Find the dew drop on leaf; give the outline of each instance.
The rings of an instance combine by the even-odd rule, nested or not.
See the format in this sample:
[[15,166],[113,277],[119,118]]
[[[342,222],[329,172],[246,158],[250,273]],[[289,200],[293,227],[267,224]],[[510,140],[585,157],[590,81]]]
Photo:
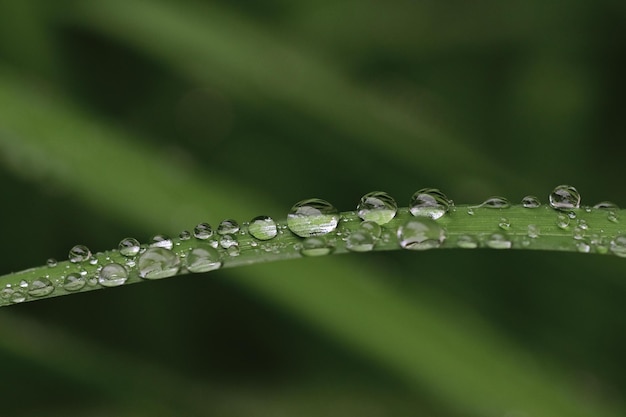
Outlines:
[[44,277],[40,277],[32,281],[29,287],[28,292],[29,295],[35,297],[41,297],[46,296],[50,294],[54,291],[54,286],[48,278]]
[[269,240],[277,236],[278,231],[276,223],[271,217],[267,216],[257,216],[251,220],[248,226],[248,232],[255,238],[259,240]]
[[301,237],[307,237],[324,235],[334,231],[337,227],[339,220],[339,215],[337,209],[331,204],[324,200],[315,198],[300,201],[293,206],[287,216],[287,224],[290,230],[295,234]]
[[490,248],[495,249],[508,249],[512,247],[512,241],[505,233],[495,232],[488,236],[485,240],[485,245]]
[[359,228],[371,234],[374,239],[378,239],[380,237],[382,229],[380,225],[379,224],[372,221],[364,221],[360,223]]
[[357,252],[364,252],[371,251],[374,247],[374,237],[370,233],[365,230],[356,230],[347,237],[346,242],[346,249],[350,251]]
[[300,252],[303,256],[307,256],[311,257],[328,255],[334,251],[334,246],[330,245],[327,241],[325,237],[313,236],[305,239],[302,243],[302,247]]
[[177,274],[180,267],[180,259],[172,251],[162,248],[150,248],[143,253],[139,258],[137,264],[139,275],[141,278],[148,279],[159,279],[173,276]]
[[[99,272],[98,280],[99,284],[105,287],[112,287],[119,286],[124,284],[128,278],[129,274],[125,267],[119,264],[115,263],[110,263],[112,264],[105,265]],[[152,250],[166,250],[161,248],[149,249]]]
[[494,209],[502,209],[511,207],[509,202],[506,198],[498,196],[494,196],[487,199],[482,203],[481,203],[479,207],[489,208]]
[[366,194],[363,196],[357,206],[357,213],[359,217],[365,221],[371,221],[381,225],[385,224],[392,220],[396,215],[398,206],[395,200],[387,193],[380,191],[375,191]]
[[92,255],[90,251],[86,246],[82,245],[75,245],[69,252],[69,261],[72,263],[78,263],[86,261],[90,259]]
[[119,244],[118,247],[120,254],[126,257],[132,257],[136,256],[139,252],[141,248],[140,247],[140,243],[135,239],[131,237],[127,237],[129,238],[122,239]]
[[522,200],[522,206],[525,208],[537,208],[541,205],[539,200],[536,196],[528,195],[530,196],[525,196]]
[[559,185],[552,191],[549,197],[549,202],[551,207],[556,209],[563,210],[577,208],[579,208],[581,199],[579,192],[574,187],[567,185]]
[[169,236],[161,234],[157,234],[159,235],[156,235],[151,238],[151,242],[149,246],[152,248],[161,248],[165,249],[170,250],[173,248],[173,242],[171,238]]
[[67,291],[77,291],[81,289],[85,286],[86,282],[85,278],[81,275],[77,273],[69,273],[63,280],[63,288]]
[[413,216],[420,217],[427,217],[435,220],[440,218],[448,212],[450,206],[450,202],[446,196],[440,190],[433,188],[425,188],[415,192],[412,197],[409,204],[409,210]]
[[206,248],[195,248],[191,250],[186,258],[187,268],[190,272],[199,273],[219,269],[222,264],[219,254],[214,248],[208,247]]
[[213,235],[213,230],[209,223],[200,223],[194,227],[194,229],[193,234],[195,238],[201,240],[205,240],[211,238]]
[[446,234],[445,229],[432,219],[428,217],[417,217],[419,218],[410,219],[398,228],[397,235],[400,246],[405,249],[414,250],[425,250],[440,247],[446,238]]
[[620,257],[626,257],[626,234],[617,235],[611,242],[609,249],[612,253]]
[[226,219],[222,221],[221,221],[217,228],[217,233],[220,235],[232,234],[236,234],[240,229],[238,222],[232,219]]

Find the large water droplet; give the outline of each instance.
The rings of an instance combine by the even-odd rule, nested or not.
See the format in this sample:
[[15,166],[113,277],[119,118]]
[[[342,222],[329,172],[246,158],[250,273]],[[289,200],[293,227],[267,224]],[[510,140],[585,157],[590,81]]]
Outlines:
[[436,220],[443,216],[449,210],[450,202],[446,196],[440,190],[433,188],[424,188],[414,193],[409,204],[409,210],[413,216],[422,217],[427,217]]
[[502,209],[511,207],[509,202],[506,198],[498,196],[494,196],[489,198],[482,203],[481,203],[479,207],[489,208],[494,209]]
[[302,247],[300,253],[304,256],[322,256],[330,254],[334,251],[334,246],[330,245],[327,241],[325,237],[319,237],[313,236],[305,239],[302,243]]
[[301,237],[307,237],[323,235],[334,231],[337,227],[339,220],[339,215],[337,209],[328,202],[320,199],[315,198],[301,201],[295,204],[291,209],[288,215],[287,224],[290,230],[295,234]]
[[213,230],[209,223],[201,223],[197,225],[194,228],[193,234],[195,238],[201,240],[205,240],[211,238],[213,235]]
[[221,235],[232,234],[236,234],[240,229],[238,222],[232,219],[226,219],[222,221],[221,221],[217,229],[217,233]]
[[84,277],[77,273],[70,273],[64,278],[63,283],[63,288],[68,291],[77,291],[81,289],[85,286],[86,282]]
[[439,247],[445,241],[446,237],[445,229],[429,217],[417,217],[419,218],[410,219],[401,226],[397,231],[397,235],[400,246],[405,249],[416,250],[425,250]]
[[357,252],[364,252],[371,251],[374,247],[374,237],[368,232],[364,230],[358,230],[353,232],[347,237],[346,242],[346,249],[350,251]]
[[278,231],[276,223],[271,217],[267,216],[258,216],[251,220],[248,226],[248,232],[255,238],[261,240],[269,240],[273,238],[277,235]]
[[620,234],[615,237],[611,242],[610,247],[610,251],[614,254],[620,257],[626,257],[626,234]]
[[508,236],[504,233],[496,232],[489,235],[485,241],[485,245],[490,248],[495,249],[508,249],[512,247],[512,242]]
[[186,259],[187,265],[187,269],[192,272],[197,273],[207,272],[213,270],[219,269],[222,264],[218,251],[210,247],[206,248],[195,248],[190,251]]
[[78,263],[86,261],[90,259],[92,255],[90,251],[86,246],[82,245],[75,245],[69,252],[69,261],[73,263]]
[[[99,272],[98,280],[99,284],[105,287],[112,287],[119,286],[124,284],[128,278],[128,272],[125,267],[119,264],[115,263],[105,265]],[[160,248],[148,249],[151,250],[167,250]]]
[[168,236],[166,235],[160,234],[152,237],[151,242],[149,246],[152,248],[161,248],[165,249],[170,250],[173,248],[173,243],[172,239]]
[[380,225],[385,224],[392,220],[395,216],[397,212],[397,203],[389,194],[379,191],[375,191],[364,195],[357,206],[357,213],[360,218],[366,221],[372,221]]
[[177,274],[180,266],[180,259],[172,251],[162,248],[150,248],[139,257],[138,261],[139,277],[147,279],[159,279],[173,276]]
[[525,208],[537,208],[541,205],[539,200],[536,196],[528,195],[530,196],[525,196],[522,200],[522,206]]
[[558,185],[552,192],[549,197],[550,206],[556,209],[563,210],[576,208],[580,208],[580,202],[581,198],[579,193],[574,187],[567,185]]
[[140,244],[137,240],[131,237],[129,237],[120,241],[119,246],[118,244],[118,249],[121,254],[126,257],[133,257],[137,255],[141,249]]
[[54,291],[54,286],[48,278],[44,277],[40,277],[31,282],[28,292],[29,295],[35,297],[41,297],[46,296],[50,294]]

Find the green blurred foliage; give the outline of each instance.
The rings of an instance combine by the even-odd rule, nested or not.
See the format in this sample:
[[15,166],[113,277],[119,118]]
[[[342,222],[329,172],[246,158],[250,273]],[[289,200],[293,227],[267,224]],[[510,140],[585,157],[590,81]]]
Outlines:
[[[215,224],[228,215],[243,221],[264,212],[280,219],[298,199],[318,196],[348,211],[366,191],[383,188],[405,205],[414,190],[428,186],[439,187],[457,202],[476,202],[495,193],[517,201],[527,194],[546,196],[557,183],[575,184],[587,205],[608,199],[626,205],[622,186],[626,44],[623,2],[611,1],[342,1],[87,1],[8,0],[0,3],[0,179],[3,191],[2,274],[44,263],[48,257],[64,258],[70,246],[80,242],[97,251],[112,248],[127,234],[145,240],[155,232],[174,234],[203,220]],[[432,251],[428,253],[380,253],[256,266],[24,304],[0,310],[0,380],[3,416],[64,415],[386,416],[390,415],[531,417],[556,415],[564,398],[574,399],[580,416],[624,414],[626,330],[623,259],[555,253],[476,251]],[[549,389],[567,393],[555,399]]]

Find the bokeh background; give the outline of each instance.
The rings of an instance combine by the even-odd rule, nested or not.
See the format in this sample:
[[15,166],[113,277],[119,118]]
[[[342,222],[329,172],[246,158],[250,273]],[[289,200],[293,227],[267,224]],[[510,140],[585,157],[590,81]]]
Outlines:
[[[113,248],[128,234],[144,241],[157,232],[173,235],[204,220],[214,225],[227,216],[244,221],[262,213],[281,219],[295,201],[315,196],[329,200],[341,210],[352,210],[363,193],[383,189],[404,205],[418,188],[438,187],[458,203],[477,203],[494,194],[518,201],[526,194],[537,194],[544,202],[553,186],[566,182],[579,188],[585,205],[608,199],[623,206],[626,47],[625,2],[606,0],[357,1],[137,0],[83,1],[8,0],[0,2],[0,184],[2,191],[1,274],[42,264],[50,257],[64,260],[70,247],[80,242],[95,251]],[[616,416],[626,414],[625,262],[620,258],[557,253],[440,250],[421,253],[355,254],[238,268],[13,306],[0,311],[0,408],[5,416],[354,416],[513,417]]]

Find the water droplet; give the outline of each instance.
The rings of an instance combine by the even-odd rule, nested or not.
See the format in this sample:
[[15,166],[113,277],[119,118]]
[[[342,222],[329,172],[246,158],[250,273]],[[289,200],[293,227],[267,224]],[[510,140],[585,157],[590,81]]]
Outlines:
[[352,233],[347,237],[346,242],[346,249],[350,251],[357,252],[364,252],[371,251],[374,247],[374,237],[368,232],[364,230],[357,230]]
[[120,241],[118,248],[120,254],[126,257],[133,257],[137,255],[141,249],[140,244],[137,240],[131,237],[129,237]]
[[[195,238],[201,240],[205,240],[211,238],[213,235],[213,230],[211,226],[207,223],[201,223],[197,225],[194,228],[193,234]],[[232,224],[229,225],[232,226]]]
[[586,242],[581,240],[576,243],[576,247],[578,252],[585,253],[589,253],[591,249],[591,246]]
[[582,219],[578,219],[577,222],[578,227],[579,227],[584,230],[587,230],[589,226],[588,225],[586,221],[587,220]]
[[235,246],[230,246],[227,250],[228,255],[232,257],[235,257],[240,255],[240,250],[238,245],[233,245]]
[[425,250],[439,247],[446,240],[446,233],[444,228],[430,218],[426,217],[417,217],[419,218],[410,219],[406,222],[398,229],[397,234],[400,246],[405,249],[416,250]]
[[501,229],[505,230],[509,230],[510,228],[510,221],[506,218],[501,218],[498,225]]
[[624,234],[620,234],[615,237],[611,242],[610,247],[610,251],[614,254],[620,257],[626,257],[626,235]]
[[63,288],[67,291],[77,291],[81,289],[86,285],[86,281],[84,277],[77,273],[70,273],[64,278],[63,283]]
[[259,216],[252,219],[249,224],[248,228],[248,232],[255,238],[261,240],[269,240],[273,238],[277,235],[278,231],[277,226],[275,222],[271,217],[267,216]]
[[478,242],[476,238],[470,235],[465,234],[459,236],[456,243],[459,248],[466,249],[473,249],[478,247]]
[[567,211],[567,215],[571,220],[576,219],[577,216],[575,212],[573,211],[569,211],[568,213]]
[[581,228],[580,226],[576,226],[573,230],[573,238],[576,240],[580,240],[584,238],[585,234],[585,229]]
[[138,261],[139,277],[147,279],[159,279],[173,276],[177,274],[180,266],[180,259],[172,251],[162,248],[150,248],[139,257]]
[[29,295],[35,297],[41,297],[46,296],[50,294],[54,291],[54,287],[52,283],[49,279],[44,277],[41,277],[34,280],[30,285],[28,292]]
[[530,196],[525,196],[522,200],[522,206],[525,208],[536,208],[540,207],[541,204],[539,200],[536,196],[528,195]]
[[485,241],[485,245],[490,248],[495,249],[508,249],[512,247],[512,242],[508,236],[504,233],[496,232],[489,235]]
[[184,230],[179,233],[179,239],[182,241],[186,241],[191,239],[191,234],[188,230]]
[[372,221],[380,225],[386,224],[394,218],[397,212],[398,207],[396,201],[387,193],[379,191],[375,191],[364,195],[357,206],[357,213],[360,218],[366,221]]
[[337,209],[328,202],[323,200],[314,198],[301,201],[295,204],[291,209],[288,215],[287,222],[289,229],[295,234],[301,237],[307,237],[323,235],[334,231],[337,227],[339,220],[339,215]]
[[217,233],[220,235],[232,234],[236,234],[240,229],[238,222],[232,219],[226,219],[222,221],[221,221],[217,229]]
[[305,239],[302,243],[302,248],[299,252],[304,256],[322,256],[330,254],[334,251],[334,246],[330,245],[324,237],[317,237],[313,236]]
[[16,290],[11,293],[10,298],[10,302],[15,303],[20,303],[25,301],[26,297],[25,293],[19,290]]
[[556,224],[559,228],[564,229],[568,228],[570,222],[570,218],[567,216],[563,214],[558,214],[556,220]]
[[540,230],[538,226],[534,224],[529,224],[527,228],[527,233],[528,237],[533,239],[538,238],[540,234]]
[[448,198],[440,190],[433,188],[424,188],[414,193],[409,204],[409,210],[413,216],[422,217],[427,217],[435,220],[440,218],[448,212],[450,205]]
[[53,268],[57,266],[57,260],[53,258],[49,258],[46,262],[47,266],[51,268]]
[[70,250],[69,254],[69,258],[70,262],[74,263],[78,263],[86,261],[90,259],[92,255],[90,251],[86,246],[82,245],[76,245]]
[[151,242],[149,246],[152,248],[161,248],[165,249],[170,250],[173,248],[173,243],[172,239],[168,236],[167,235],[159,234],[160,235],[156,235],[151,238]]
[[380,237],[382,229],[380,225],[379,224],[372,221],[364,221],[359,224],[359,229],[366,231],[371,234],[374,239],[378,239]]
[[498,196],[493,196],[484,201],[479,207],[489,208],[496,209],[503,209],[511,207],[509,202],[506,198]]
[[28,288],[29,286],[28,282],[27,281],[22,279],[21,281],[20,279],[19,286],[22,288]]
[[238,242],[234,236],[228,234],[223,236],[222,237],[219,243],[222,248],[227,249],[234,246],[238,246]]
[[609,212],[607,215],[607,218],[610,222],[615,223],[619,223],[619,218],[616,212],[610,211]]
[[581,198],[579,193],[574,187],[566,185],[558,185],[552,192],[549,197],[550,206],[556,209],[562,210],[575,208],[579,208]]
[[467,210],[467,214],[471,216],[475,214],[475,212],[473,208],[472,207],[468,207]]
[[186,260],[187,264],[187,269],[192,272],[197,273],[207,272],[213,270],[219,269],[222,265],[220,257],[216,249],[209,247],[207,248],[196,248],[191,250],[188,255]]
[[[100,270],[98,280],[99,284],[105,287],[112,287],[119,286],[124,284],[128,278],[128,272],[125,267],[119,264],[115,263],[111,263],[106,265]],[[153,248],[148,251],[155,250],[167,250],[162,248]]]
[[615,203],[608,201],[605,201],[598,203],[592,207],[595,209],[600,209],[615,210],[619,210],[619,208]]

